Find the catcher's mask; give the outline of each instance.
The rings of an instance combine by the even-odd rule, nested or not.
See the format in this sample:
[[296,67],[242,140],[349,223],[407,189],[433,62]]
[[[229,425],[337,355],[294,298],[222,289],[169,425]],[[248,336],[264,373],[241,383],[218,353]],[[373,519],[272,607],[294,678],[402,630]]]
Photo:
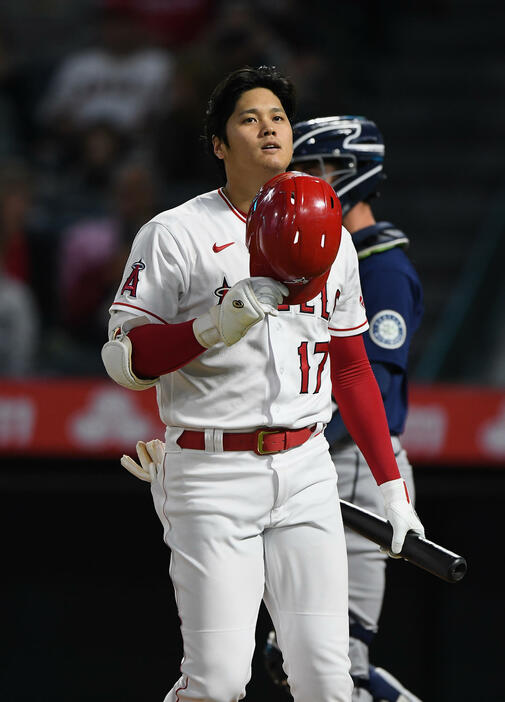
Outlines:
[[324,162],[333,166],[329,175],[331,184],[340,200],[344,216],[360,201],[368,201],[378,195],[385,176],[383,172],[385,149],[383,137],[376,124],[362,116],[334,116],[313,119],[297,123],[293,127],[293,157],[291,167],[296,171],[305,169],[306,164],[310,163],[318,166],[323,173]]
[[285,299],[285,304],[298,304],[312,299],[320,293],[325,284],[339,248],[341,237],[342,213],[339,200],[331,186],[322,179],[299,172],[286,172],[276,176],[262,186],[252,203],[247,217],[246,241],[250,254],[250,276],[267,276],[283,282],[291,293]]

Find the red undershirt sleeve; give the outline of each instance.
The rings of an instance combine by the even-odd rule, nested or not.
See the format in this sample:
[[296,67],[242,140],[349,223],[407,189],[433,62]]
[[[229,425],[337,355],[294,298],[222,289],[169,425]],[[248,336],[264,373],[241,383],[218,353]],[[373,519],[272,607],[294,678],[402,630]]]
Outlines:
[[200,345],[193,332],[193,319],[183,323],[163,325],[159,324],[148,324],[133,328],[128,334],[132,345],[132,364],[134,373],[140,378],[156,378],[164,374],[177,370],[204,352],[206,348]]
[[378,485],[400,477],[391,442],[389,430],[381,394],[367,356],[362,335],[345,337],[332,337],[330,343],[331,375],[333,393],[346,427],[363,454]]

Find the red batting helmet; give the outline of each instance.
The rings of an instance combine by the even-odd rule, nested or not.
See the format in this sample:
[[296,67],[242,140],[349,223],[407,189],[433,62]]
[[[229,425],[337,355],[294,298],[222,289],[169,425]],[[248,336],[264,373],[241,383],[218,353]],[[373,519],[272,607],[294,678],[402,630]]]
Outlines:
[[285,299],[286,304],[296,304],[310,300],[317,296],[325,285],[330,269],[339,249],[341,237],[342,215],[340,203],[332,187],[322,179],[299,172],[286,172],[276,176],[262,186],[252,203],[247,218],[246,241],[250,254],[250,276],[267,276],[283,282],[291,292]]

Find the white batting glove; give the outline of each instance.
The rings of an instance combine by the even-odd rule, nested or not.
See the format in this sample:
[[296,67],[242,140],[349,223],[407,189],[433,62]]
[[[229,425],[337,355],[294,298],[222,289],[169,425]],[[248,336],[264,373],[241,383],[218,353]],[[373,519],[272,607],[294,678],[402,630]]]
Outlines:
[[155,439],[146,443],[142,441],[138,441],[136,445],[137,454],[140,461],[140,465],[128,455],[123,455],[120,461],[121,465],[136,477],[143,481],[150,482],[156,477],[157,465],[163,463],[165,446],[164,442]]
[[289,294],[288,288],[276,280],[266,277],[254,277],[241,280],[228,290],[221,304],[214,306],[207,312],[196,318],[193,323],[193,329],[198,342],[207,349],[222,340],[229,347],[240,340],[252,326],[264,319],[266,314],[278,315],[277,306],[282,303],[284,296]]
[[401,477],[381,484],[379,487],[384,498],[386,517],[393,529],[393,534],[391,548],[388,552],[390,556],[395,557],[401,552],[407,532],[410,530],[422,537],[425,537],[425,530],[414,509],[409,497],[405,482]]

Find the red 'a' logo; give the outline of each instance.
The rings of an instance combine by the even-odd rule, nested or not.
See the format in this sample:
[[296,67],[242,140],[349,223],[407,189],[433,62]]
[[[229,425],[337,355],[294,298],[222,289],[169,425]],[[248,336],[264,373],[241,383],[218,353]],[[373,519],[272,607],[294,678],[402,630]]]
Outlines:
[[122,288],[121,294],[129,293],[131,297],[136,297],[136,293],[139,280],[139,275],[140,271],[145,269],[145,263],[141,260],[131,265],[132,270]]

